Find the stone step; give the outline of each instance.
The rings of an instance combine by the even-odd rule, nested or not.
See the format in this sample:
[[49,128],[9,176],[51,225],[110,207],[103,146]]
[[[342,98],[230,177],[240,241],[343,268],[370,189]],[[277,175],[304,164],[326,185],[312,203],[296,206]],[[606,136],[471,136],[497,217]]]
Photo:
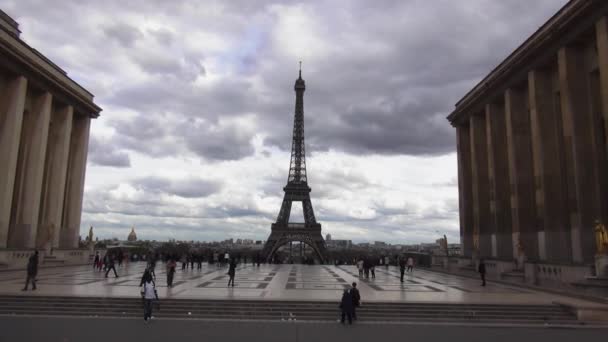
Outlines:
[[[168,310],[161,306],[161,310],[157,310],[157,315],[164,317],[181,318],[206,318],[229,319],[273,319],[294,318],[302,320],[333,320],[340,315],[339,310],[329,314],[304,314],[284,312],[275,314],[268,314],[257,312],[234,313],[183,311],[178,311]],[[385,316],[371,315],[359,311],[357,316],[364,320],[385,321],[435,320],[477,321],[478,320],[512,322],[510,321],[568,322],[573,323],[577,320],[565,317],[548,317],[526,316],[513,317],[495,316],[472,316],[456,315],[452,316],[438,315],[423,315],[399,316],[389,315]],[[98,311],[84,310],[63,310],[59,311],[37,310],[26,310],[19,308],[0,308],[0,314],[11,315],[63,315],[113,317],[139,317],[142,313],[142,308],[135,310]]]
[[[494,316],[498,315],[503,317],[512,316],[528,316],[551,317],[571,317],[572,315],[566,312],[558,311],[532,312],[534,311],[509,312],[501,311],[473,311],[419,310],[398,310],[392,311],[370,310],[361,308],[357,311],[371,315],[397,315],[401,316],[410,315],[445,315]],[[291,307],[279,308],[216,308],[194,307],[182,306],[184,307],[169,306],[161,302],[161,305],[165,308],[177,311],[189,312],[254,312],[265,313],[296,312],[301,314],[316,313],[332,313],[338,310],[336,307],[332,308],[316,309],[300,309]],[[46,310],[57,310],[78,308],[96,310],[139,310],[142,305],[116,306],[84,305],[64,305],[58,304],[50,306],[8,304],[4,304],[3,307],[10,308],[16,308]]]
[[[507,313],[496,311],[492,312],[480,311],[444,311],[426,310],[385,312],[376,310],[373,311],[362,309],[357,310],[365,315],[374,316],[463,316],[506,317],[515,317],[520,316],[544,318],[549,317],[573,318],[574,317],[566,312],[520,312]],[[181,307],[168,306],[161,303],[161,305],[166,311],[183,312],[210,313],[222,314],[223,313],[230,314],[234,313],[241,314],[274,314],[288,312],[300,315],[305,315],[332,314],[338,311],[337,308],[323,310],[284,308],[280,309],[258,308],[235,308],[231,309],[227,308],[217,308],[211,309],[205,308]],[[75,309],[86,311],[91,310],[92,312],[111,311],[140,310],[143,305],[117,306],[84,306],[62,305],[58,304],[53,306],[13,305],[3,305],[3,309],[8,310],[29,310],[52,311],[72,310]]]
[[[409,303],[374,303],[358,308],[358,316],[367,321],[415,321],[490,322],[543,324],[549,322],[553,324],[577,324],[576,315],[556,305],[528,305]],[[159,301],[161,310],[156,314],[163,317],[203,319],[233,319],[254,320],[258,319],[281,320],[287,319],[333,321],[339,316],[338,304],[333,302],[264,301],[254,300],[186,300],[168,299]],[[38,296],[0,296],[0,315],[53,315],[121,317],[140,317],[142,313],[142,303],[140,298],[67,297]]]
[[[366,303],[359,309],[363,310],[388,312],[399,311],[416,311],[420,310],[449,311],[480,311],[489,312],[493,311],[505,313],[514,312],[529,312],[542,313],[561,312],[562,308],[555,306],[529,306],[507,305],[500,306],[492,305],[470,305],[466,306],[458,305],[441,305],[407,304],[396,306],[372,305]],[[337,307],[337,303],[333,303],[315,304],[311,305],[306,303],[274,303],[270,301],[262,303],[238,302],[232,302],[216,303],[212,301],[180,301],[161,299],[162,304],[177,307],[204,308],[220,308],[224,309],[233,308],[241,308],[276,309],[280,310],[291,309],[301,309],[320,310],[325,309],[332,310]],[[83,305],[100,306],[137,306],[141,304],[141,300],[137,298],[119,301],[97,300],[79,300],[67,299],[58,301],[50,299],[44,299],[40,300],[35,297],[28,298],[8,299],[0,299],[0,304],[5,305],[31,305],[35,306],[56,305],[68,305],[79,306]]]

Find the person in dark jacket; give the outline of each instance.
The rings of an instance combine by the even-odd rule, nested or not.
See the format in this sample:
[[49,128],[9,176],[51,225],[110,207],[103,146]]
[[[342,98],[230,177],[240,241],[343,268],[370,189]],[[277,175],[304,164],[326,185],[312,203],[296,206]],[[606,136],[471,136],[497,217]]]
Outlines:
[[401,283],[405,282],[404,281],[404,276],[406,263],[403,257],[399,258],[400,278]]
[[36,250],[34,254],[29,258],[27,266],[27,276],[25,286],[22,290],[23,291],[27,291],[30,281],[32,284],[32,290],[36,290],[36,282],[35,284],[38,268],[38,251]]
[[166,265],[167,269],[167,285],[170,289],[172,287],[173,283],[174,275],[176,271],[176,267],[177,265],[175,261],[171,258],[170,258]]
[[357,320],[356,309],[356,308],[360,306],[360,298],[361,300],[360,294],[357,288],[357,283],[353,281],[352,286],[352,287],[350,291],[353,302],[352,316],[353,320]]
[[345,318],[349,318],[348,319],[349,324],[352,324],[352,316],[354,308],[353,303],[353,299],[351,294],[349,290],[344,290],[340,305],[338,306],[341,310],[341,323],[344,324],[345,322]]
[[93,267],[95,271],[98,268],[100,260],[100,257],[99,252],[96,252],[94,259]]
[[230,286],[234,287],[234,281],[236,266],[236,260],[234,259],[230,261],[229,268],[228,272],[229,278],[228,286]]
[[485,280],[486,269],[485,264],[483,259],[482,258],[479,262],[478,271],[481,277],[482,283],[481,287],[482,286],[486,286],[486,278]]
[[107,260],[107,267],[105,275],[106,279],[108,276],[108,274],[112,269],[114,273],[116,278],[118,278],[117,271],[116,273],[114,257],[113,255],[107,255],[108,259]]

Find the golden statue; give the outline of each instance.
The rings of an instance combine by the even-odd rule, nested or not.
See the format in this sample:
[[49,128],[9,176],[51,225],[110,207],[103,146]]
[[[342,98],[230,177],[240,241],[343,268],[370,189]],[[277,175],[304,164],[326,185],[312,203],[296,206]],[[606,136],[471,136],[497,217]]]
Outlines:
[[605,225],[598,220],[596,220],[594,229],[596,242],[596,255],[608,255],[608,232]]

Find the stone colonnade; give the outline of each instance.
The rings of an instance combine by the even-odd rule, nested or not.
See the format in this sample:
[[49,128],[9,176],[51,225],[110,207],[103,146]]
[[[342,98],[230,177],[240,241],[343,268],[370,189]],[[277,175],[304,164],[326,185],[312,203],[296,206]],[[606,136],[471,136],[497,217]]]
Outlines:
[[73,106],[65,101],[65,97],[57,98],[49,91],[31,84],[25,76],[0,71],[0,176],[0,248],[25,249],[49,247],[58,248],[78,248],[78,242],[90,124],[90,116],[75,111]]
[[453,121],[457,131],[457,138],[461,239],[463,255],[511,261],[523,252],[528,260],[579,264],[593,262],[595,253],[594,224],[596,219],[606,224],[608,220],[608,18],[604,17],[596,21],[594,26],[583,35],[560,47],[541,64],[537,63],[518,77],[514,76],[499,95],[489,98],[463,120]]

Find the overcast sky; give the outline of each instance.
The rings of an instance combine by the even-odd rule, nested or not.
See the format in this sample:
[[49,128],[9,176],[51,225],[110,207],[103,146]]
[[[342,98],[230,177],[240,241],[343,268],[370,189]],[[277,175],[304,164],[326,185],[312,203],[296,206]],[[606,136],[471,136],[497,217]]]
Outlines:
[[[23,39],[68,72],[70,76],[95,95],[95,102],[104,109],[99,118],[92,123],[81,230],[83,237],[91,224],[97,236],[125,239],[133,224],[140,239],[219,240],[234,238],[266,239],[279,211],[288,174],[298,61],[303,60],[303,76],[307,85],[304,102],[308,176],[313,206],[324,231],[334,238],[395,243],[431,242],[446,233],[450,242],[458,242],[458,205],[455,133],[445,118],[459,99],[562,6],[566,0],[495,0],[307,1],[260,1],[68,0],[54,1],[52,6],[41,0],[4,0],[1,8],[19,22]],[[302,221],[301,205],[294,205],[291,221]]]

